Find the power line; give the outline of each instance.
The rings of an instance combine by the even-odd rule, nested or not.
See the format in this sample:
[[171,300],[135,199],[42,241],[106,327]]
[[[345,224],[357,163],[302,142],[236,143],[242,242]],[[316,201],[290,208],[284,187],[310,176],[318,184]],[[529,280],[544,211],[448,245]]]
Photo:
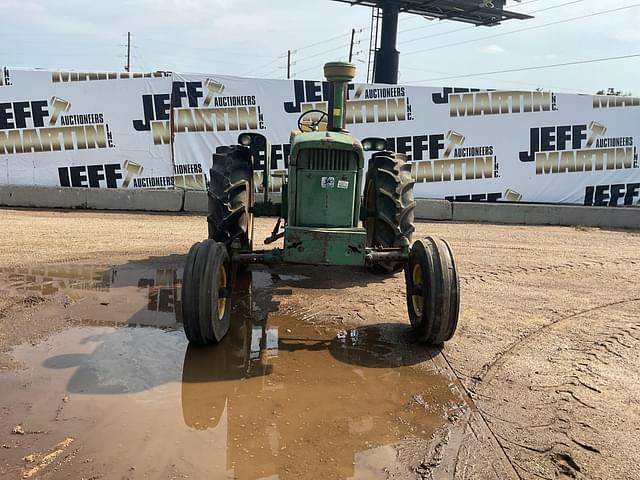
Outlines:
[[[244,56],[249,57],[272,58],[272,57],[263,54],[251,53],[247,51],[239,52],[226,49],[219,49],[196,46],[180,43],[159,41],[146,37],[152,46],[162,45],[179,48],[185,50],[194,50],[212,52],[219,53],[217,54],[232,55],[238,57]],[[150,45],[143,42],[148,51]],[[136,37],[139,44],[139,37]]]
[[529,14],[539,13],[542,12],[557,9],[565,6],[586,1],[584,0],[575,0],[561,4],[543,8],[536,10],[531,11],[525,13]]
[[617,60],[635,58],[640,57],[640,54],[632,54],[628,55],[600,58],[578,61],[530,67],[525,67],[493,71],[459,75],[426,79],[423,80],[413,81],[413,83],[422,83],[432,81],[436,81],[471,77],[507,73],[544,69],[560,67],[594,63]]
[[[345,48],[343,46],[322,51],[302,58],[296,59],[295,64],[313,59],[345,49],[344,50],[345,54],[344,57],[347,57],[346,53],[349,51],[349,44]],[[314,65],[310,67],[300,70],[298,70],[294,73],[297,75],[304,72],[317,68],[317,64],[314,63]],[[362,40],[359,40],[351,42],[351,49],[355,45],[360,45],[362,42]],[[363,52],[362,50],[359,50],[355,52],[354,51],[353,56],[356,57]],[[356,33],[363,30],[362,29],[358,30],[355,30]]]
[[631,5],[580,16],[539,25],[533,26],[511,31],[459,42],[442,45],[435,47],[408,52],[404,54],[405,56],[420,53],[438,50],[444,48],[466,44],[488,39],[495,38],[521,32],[525,31],[529,31],[546,27],[597,16],[634,8],[640,6],[640,3],[636,3]]
[[147,67],[147,63],[144,61],[142,56],[134,53],[132,56],[133,58],[137,60],[141,67],[143,72],[148,72],[153,71]]
[[[305,45],[292,50],[292,53],[296,53],[302,50],[310,49],[317,46],[321,45],[325,45],[330,42],[340,39],[348,37],[352,34],[347,32],[347,34],[343,34],[332,37],[327,38],[320,41]],[[365,25],[356,28],[356,33],[362,33],[370,30],[372,27]],[[401,22],[414,19],[417,16],[413,15],[412,16],[403,18],[399,20]],[[530,0],[533,1],[541,1],[539,0]],[[423,26],[418,28],[424,28]]]
[[[317,42],[302,46],[292,50],[292,54],[321,45],[325,45],[330,42],[349,37],[350,34],[342,34]],[[413,39],[403,43],[408,43],[422,39],[457,32],[463,30],[478,28],[475,26],[466,27],[430,36]],[[441,25],[446,25],[447,21],[440,20],[438,23],[431,25],[417,27],[399,32],[400,33],[420,29],[422,30],[435,27]],[[326,53],[330,53],[338,50],[338,48],[330,50],[326,50],[297,60],[299,62],[318,57]],[[550,10],[571,4],[581,2],[585,0],[573,0],[573,1],[527,13],[536,13],[540,11]],[[513,8],[518,8],[528,4],[539,2],[540,0],[530,0],[514,6]],[[356,33],[362,33],[370,30],[371,26],[362,26],[356,30]],[[416,15],[400,19],[400,22],[416,18]],[[359,40],[356,44],[360,44],[363,40]]]
[[[254,73],[270,66],[274,63],[281,59],[297,53],[302,49],[311,48],[315,46],[327,43],[328,42],[318,42],[313,44],[312,44],[292,50],[288,51],[288,54],[278,56],[273,60],[244,74],[247,75]],[[293,65],[308,60],[343,49],[343,47],[339,47],[323,51],[297,59],[290,64]],[[347,34],[343,34],[335,37],[331,37],[328,41],[350,37],[351,33]],[[264,75],[269,75],[281,69],[280,67],[279,67]],[[364,31],[360,29],[355,32],[357,33]],[[360,44],[361,40],[359,40],[354,44]]]
[[528,4],[535,3],[542,0],[528,0],[530,1],[522,2],[517,5],[512,6],[511,8],[519,8]]
[[[296,71],[295,74],[296,76],[300,74],[301,73],[315,69],[320,69],[322,65],[314,64],[313,66],[300,70]],[[360,50],[353,53],[353,56],[356,57],[365,52],[363,51],[365,50]],[[332,51],[328,51],[330,52],[323,52],[326,53],[331,53]],[[338,50],[339,49],[335,49],[334,51]]]
[[[275,73],[285,69],[287,67],[283,66],[279,66],[273,70],[261,75],[261,77],[266,78]],[[296,64],[293,61],[292,66]]]
[[286,57],[286,53],[285,55],[281,55],[263,65],[254,68],[243,74],[243,76],[249,75],[264,68],[268,67],[272,65],[281,59]]
[[[425,39],[437,37],[468,30],[475,29],[478,27],[474,26],[467,26],[460,28],[456,29],[445,32],[441,32],[436,34],[413,38],[402,42],[404,44],[406,44]],[[574,0],[562,4],[528,12],[528,14],[538,13],[563,7],[565,6],[583,2],[584,0]]]
[[417,30],[427,30],[436,27],[440,26],[445,25],[445,26],[451,23],[446,20],[430,20],[423,17],[424,20],[431,22],[436,22],[426,25],[422,25],[415,27],[402,30],[399,30],[398,34],[401,34]]
[[[533,26],[513,31],[493,35],[471,40],[460,42],[454,44],[417,51],[407,53],[407,55],[424,51],[429,51],[444,47],[472,42],[506,35],[523,31],[532,30],[544,27],[568,22],[610,13],[640,6],[640,4],[635,4],[622,7],[580,16],[540,25]],[[551,10],[582,2],[585,0],[574,0],[558,5],[543,8],[528,13],[537,13],[545,11]],[[469,29],[476,28],[475,26],[471,26],[422,38],[427,38]],[[302,61],[318,57],[318,56],[338,50],[337,49],[327,51],[318,53],[300,60]],[[295,72],[299,74],[317,67],[315,66]],[[532,0],[521,5],[537,2],[541,0]],[[467,76],[478,76],[491,74],[492,72],[474,75]],[[540,68],[552,68],[552,66],[544,66]],[[439,79],[429,79],[423,81],[441,80]],[[583,63],[593,63],[592,61],[588,61]],[[456,76],[445,78],[457,78]],[[601,59],[600,61],[604,61],[607,59]],[[534,67],[527,69],[536,69]]]
[[[296,60],[296,62],[303,62],[307,60],[313,59],[326,54],[335,52],[339,50],[343,50],[347,51],[347,48],[345,48],[341,46],[342,47],[335,48],[317,53],[312,55],[301,58]],[[362,42],[360,40],[354,43],[354,44],[358,45]]]
[[[292,50],[292,53],[296,53],[302,50],[310,49],[316,46],[325,45],[329,42],[344,38],[352,36],[351,33],[342,34],[310,44],[299,47]],[[368,30],[368,27],[361,27],[356,29],[356,33],[361,33],[366,30]]]
[[[561,87],[556,85],[542,84],[542,85],[538,82],[525,82],[508,79],[500,78],[499,81],[505,83],[517,85],[524,85],[528,87],[541,88],[549,89],[557,92],[560,91],[565,91],[573,93],[588,93],[586,92],[581,92],[572,87]],[[431,69],[427,70],[423,69],[405,66],[403,69],[426,73],[435,73],[445,75],[457,76],[462,74]],[[477,77],[486,78],[494,82],[497,79],[487,76],[481,75],[477,75]],[[410,80],[402,83],[405,85],[416,83],[416,81]]]
[[[399,34],[417,30],[424,30],[438,26],[443,25],[447,25],[451,23],[451,21],[443,20],[437,20],[437,23],[425,26],[424,25],[411,28],[399,31]],[[531,3],[535,3],[542,0],[532,0],[520,3],[510,8],[518,8]],[[475,26],[466,27],[462,29],[453,30],[449,32],[444,32],[443,35],[448,33],[452,33],[456,31],[462,30],[473,29],[478,27],[474,25]],[[412,16],[412,18],[419,18],[416,16]],[[427,20],[432,21],[436,21],[435,19]],[[527,13],[536,13],[534,12],[524,12]],[[553,6],[549,8],[554,8]]]

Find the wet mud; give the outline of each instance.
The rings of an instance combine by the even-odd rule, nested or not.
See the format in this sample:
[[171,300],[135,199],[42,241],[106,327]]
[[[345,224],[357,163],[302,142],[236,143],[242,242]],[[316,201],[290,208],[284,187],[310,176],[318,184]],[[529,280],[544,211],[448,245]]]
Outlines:
[[112,267],[84,265],[52,265],[38,269],[0,269],[0,290],[38,298],[63,297],[64,301],[50,302],[34,314],[33,322],[60,315],[70,327],[38,344],[23,344],[11,352],[21,368],[0,374],[2,440],[6,442],[0,452],[2,478],[389,478],[416,477],[400,454],[403,445],[421,449],[425,457],[453,412],[460,408],[461,399],[435,362],[440,350],[416,343],[407,324],[385,323],[354,327],[338,322],[281,313],[276,297],[290,294],[296,284],[310,281],[310,276],[257,270],[239,275],[236,283],[231,332],[218,346],[207,348],[189,346],[182,331],[180,313],[181,261],[155,263],[151,261]]
[[[639,232],[595,229],[417,222],[415,238],[434,235],[450,240],[460,272],[462,293],[459,330],[437,355],[413,344],[407,326],[403,275],[379,277],[360,269],[287,267],[253,270],[251,297],[252,323],[236,335],[251,352],[232,355],[223,380],[210,368],[189,370],[197,381],[182,383],[187,347],[175,313],[179,301],[181,265],[193,241],[207,236],[202,216],[130,214],[95,212],[0,210],[0,266],[13,269],[0,272],[0,478],[86,479],[161,478],[344,478],[528,480],[561,478],[637,480],[640,476],[640,384],[636,373],[640,368]],[[290,405],[285,392],[295,392],[304,410],[316,395],[334,407],[324,422]],[[183,387],[207,390],[185,415]],[[440,396],[441,373],[451,379],[455,409]],[[273,219],[255,219],[256,238],[266,238],[273,229]],[[326,432],[309,441],[306,428],[320,423]],[[219,401],[225,395],[223,414],[202,415]],[[411,416],[424,400],[425,415]],[[432,441],[428,429],[443,422]],[[447,412],[446,420],[430,411]],[[384,407],[381,398],[394,400]]]

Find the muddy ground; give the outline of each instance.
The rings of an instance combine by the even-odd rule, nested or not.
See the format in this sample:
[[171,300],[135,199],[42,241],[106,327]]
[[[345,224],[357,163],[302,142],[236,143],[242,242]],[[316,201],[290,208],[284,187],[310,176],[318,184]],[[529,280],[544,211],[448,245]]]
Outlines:
[[[456,255],[463,290],[458,334],[440,350],[416,344],[407,325],[403,276],[382,277],[359,270],[312,267],[273,268],[255,267],[239,281],[232,332],[216,350],[188,348],[177,316],[183,260],[190,245],[206,236],[204,217],[86,212],[0,211],[0,478],[425,478],[528,479],[547,478],[640,479],[640,290],[640,233],[596,229],[429,223],[419,223],[417,236],[432,234],[448,239]],[[273,222],[261,219],[256,226],[256,238],[265,238]]]

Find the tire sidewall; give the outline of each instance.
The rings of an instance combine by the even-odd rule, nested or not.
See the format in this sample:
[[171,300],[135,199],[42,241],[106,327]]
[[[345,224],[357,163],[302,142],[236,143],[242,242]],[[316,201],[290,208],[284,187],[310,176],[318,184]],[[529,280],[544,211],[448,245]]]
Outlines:
[[450,280],[451,290],[450,303],[449,307],[450,311],[450,324],[445,335],[444,341],[448,340],[453,337],[458,325],[460,305],[460,285],[455,258],[451,247],[447,241],[442,239],[441,242],[448,253],[448,257],[451,263]]
[[196,262],[196,267],[194,270],[194,278],[199,278],[199,284],[197,304],[201,334],[204,344],[209,344],[214,343],[215,339],[211,325],[211,304],[210,300],[212,293],[212,279],[210,275],[212,260],[215,256],[217,248],[217,243],[213,240],[206,240],[202,242]]
[[[426,341],[432,328],[434,307],[433,302],[432,287],[431,283],[432,279],[433,263],[430,250],[423,240],[417,240],[413,245],[410,252],[409,261],[405,269],[405,279],[407,287],[407,304],[410,322],[420,339]],[[423,307],[421,313],[416,312],[413,303],[412,296],[410,293],[413,289],[413,269],[416,264],[420,265],[422,272],[423,290],[422,294],[423,298]]]
[[207,268],[205,272],[207,278],[208,290],[209,294],[208,299],[208,315],[206,319],[208,323],[207,327],[212,336],[213,341],[220,342],[229,331],[231,311],[231,296],[226,298],[224,313],[221,318],[218,316],[219,284],[219,272],[220,268],[225,268],[227,283],[226,288],[231,289],[233,281],[229,256],[226,247],[221,243],[216,243],[209,253],[209,258]]
[[183,273],[181,292],[181,304],[183,327],[187,338],[190,342],[197,343],[202,343],[202,338],[200,329],[197,297],[197,288],[198,282],[194,280],[194,274],[195,262],[201,243],[199,242],[193,245],[188,253]]
[[[430,344],[440,344],[452,338],[457,327],[459,311],[459,280],[451,248],[445,241],[432,237],[428,237],[423,240],[415,241],[411,249],[409,261],[405,270],[405,277],[407,288],[407,305],[411,324],[418,334],[420,340]],[[422,290],[423,300],[423,310],[421,316],[415,311],[410,293],[413,289],[413,268],[418,262],[421,266],[424,285]]]

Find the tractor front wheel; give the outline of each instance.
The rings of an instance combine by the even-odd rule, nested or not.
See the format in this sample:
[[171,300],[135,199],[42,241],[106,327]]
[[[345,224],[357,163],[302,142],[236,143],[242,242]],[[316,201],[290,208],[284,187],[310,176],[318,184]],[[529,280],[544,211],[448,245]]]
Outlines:
[[408,311],[411,324],[421,340],[429,344],[440,344],[452,338],[457,327],[459,310],[459,280],[454,258],[450,246],[443,240],[432,237],[428,237],[423,240],[418,240],[412,245],[409,260],[405,267],[406,292]]
[[229,256],[225,245],[211,240],[206,240],[192,246],[187,258],[184,270],[182,289],[182,315],[185,333],[191,343],[206,345],[218,343],[227,333],[230,327],[232,274]]

